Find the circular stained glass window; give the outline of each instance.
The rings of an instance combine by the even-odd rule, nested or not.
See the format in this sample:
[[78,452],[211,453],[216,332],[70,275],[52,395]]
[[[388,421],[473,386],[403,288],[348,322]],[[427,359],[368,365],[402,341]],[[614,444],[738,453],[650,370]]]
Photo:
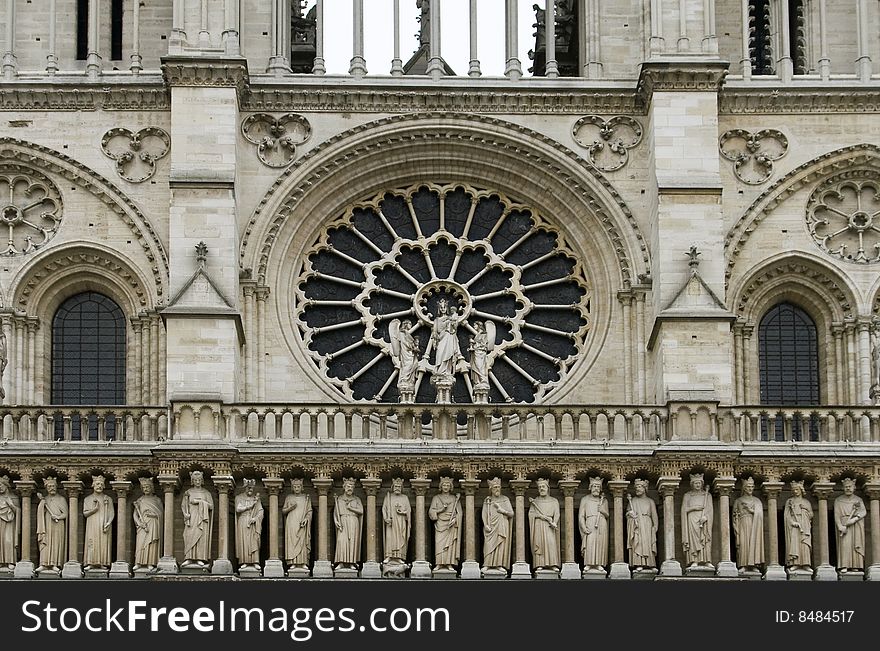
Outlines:
[[458,185],[441,186],[430,184],[384,192],[354,206],[330,223],[306,253],[295,287],[294,317],[305,345],[319,370],[350,399],[386,402],[411,401],[420,402],[534,402],[559,385],[578,356],[590,326],[591,287],[580,262],[560,231],[535,211],[496,192]]

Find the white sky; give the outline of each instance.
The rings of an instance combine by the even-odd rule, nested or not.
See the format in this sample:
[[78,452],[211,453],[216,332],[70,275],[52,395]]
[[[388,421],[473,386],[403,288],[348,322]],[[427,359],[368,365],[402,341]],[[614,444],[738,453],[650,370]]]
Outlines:
[[[393,0],[364,0],[365,44],[365,58],[369,74],[389,75],[393,54]],[[504,33],[505,0],[478,0],[478,56],[483,76],[501,76],[505,72]],[[327,72],[331,74],[347,74],[352,51],[352,0],[325,0],[324,14],[326,25],[324,39],[324,52]],[[441,18],[441,54],[457,75],[467,75],[469,59],[469,0],[440,0]],[[518,0],[518,50],[523,72],[527,76],[532,63],[526,52],[534,48],[533,24],[535,20],[534,3],[544,8],[546,0]],[[419,24],[416,18],[420,13],[415,0],[400,0],[400,56],[405,64],[418,46]]]

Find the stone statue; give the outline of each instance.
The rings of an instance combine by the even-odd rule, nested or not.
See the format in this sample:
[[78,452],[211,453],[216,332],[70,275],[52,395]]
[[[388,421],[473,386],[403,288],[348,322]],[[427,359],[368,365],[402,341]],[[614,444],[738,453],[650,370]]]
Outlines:
[[[880,325],[875,324],[874,331],[874,343],[871,350],[872,364],[871,396],[877,405],[880,400]],[[0,373],[0,379],[2,379],[2,373]]]
[[549,480],[541,478],[537,480],[538,498],[530,498],[530,506],[528,514],[533,564],[536,570],[549,570],[558,571],[561,565],[560,556],[560,514],[559,501],[549,495]]
[[37,508],[36,525],[37,540],[39,548],[39,565],[36,572],[48,571],[59,572],[67,559],[67,544],[68,540],[67,529],[68,509],[67,500],[58,494],[57,477],[48,477],[43,480],[47,494],[44,498],[43,494],[37,493],[39,504]]
[[712,531],[714,513],[712,497],[709,492],[708,487],[704,487],[703,473],[690,474],[691,489],[683,497],[681,511],[682,543],[689,567],[711,566],[711,553]]
[[589,481],[589,494],[583,497],[580,503],[578,516],[579,528],[582,538],[582,549],[585,569],[599,570],[605,567],[608,561],[608,529],[609,509],[607,500],[602,491],[603,481],[601,477],[591,477]]
[[411,335],[412,323],[408,320],[400,321],[396,319],[389,324],[389,332],[393,362],[398,371],[398,380],[397,384],[400,395],[400,401],[404,403],[414,402],[415,396],[415,389],[419,368],[419,340]]
[[500,573],[507,574],[510,567],[511,546],[512,540],[511,520],[514,516],[514,510],[508,497],[501,495],[501,478],[495,477],[488,481],[490,495],[485,498],[482,510],[482,516],[484,539],[483,551],[484,559],[483,572]]
[[852,478],[844,478],[842,482],[844,494],[834,499],[834,522],[838,533],[837,550],[837,565],[841,573],[864,570],[865,552],[865,525],[864,520],[867,514],[866,508],[862,498],[854,494],[856,480]]
[[133,571],[154,569],[158,565],[164,518],[164,509],[162,501],[155,493],[155,485],[152,477],[141,477],[139,481],[143,494],[133,503],[133,517],[136,535]]
[[433,326],[432,337],[435,348],[435,360],[432,381],[435,385],[443,385],[448,384],[450,388],[454,381],[454,377],[458,363],[464,359],[461,353],[457,331],[462,318],[448,303],[445,298],[441,298],[438,303],[438,314]]
[[5,334],[0,328],[0,400],[5,399],[5,390],[3,387],[3,377],[5,369],[8,363],[8,354],[7,339]]
[[185,567],[193,565],[207,569],[211,556],[211,546],[214,510],[214,500],[210,492],[203,486],[204,480],[202,471],[191,471],[190,478],[192,486],[183,493],[181,504],[184,528],[183,532],[184,552],[184,560],[180,567]]
[[434,547],[435,557],[435,569],[440,570],[455,571],[459,562],[462,515],[462,511],[459,494],[452,495],[453,481],[451,477],[441,477],[439,481],[440,493],[433,497],[428,511],[428,518],[435,522],[435,543]]
[[764,515],[763,506],[760,499],[754,495],[755,481],[751,476],[742,480],[742,495],[736,499],[733,505],[733,515],[732,519],[735,535],[737,555],[737,563],[740,568],[747,570],[754,570],[765,562],[764,549],[764,536],[763,527]]
[[337,530],[335,556],[335,568],[356,569],[360,560],[362,521],[364,510],[361,500],[353,494],[355,483],[355,478],[343,478],[343,494],[336,496],[333,520]]
[[112,524],[115,517],[115,510],[112,498],[104,493],[105,487],[105,479],[103,475],[92,476],[92,484],[93,492],[83,499],[82,511],[85,521],[85,531],[83,561],[83,570],[110,568],[112,561]]
[[0,568],[6,568],[13,571],[18,558],[19,540],[21,523],[19,499],[13,492],[11,482],[8,476],[4,475],[0,477]]
[[304,569],[308,569],[311,547],[311,524],[313,511],[310,496],[303,492],[303,479],[294,477],[291,481],[291,493],[287,495],[281,512],[285,516],[285,558],[289,567]]
[[804,481],[790,481],[792,496],[786,501],[784,509],[784,519],[786,550],[786,565],[791,568],[806,570],[811,570],[812,530],[812,521],[814,513],[811,503],[805,496]]
[[243,491],[235,497],[235,505],[236,526],[235,533],[236,555],[241,568],[251,567],[255,568],[259,567],[260,544],[264,511],[260,497],[256,494],[255,479],[244,478],[243,483]]
[[469,346],[470,358],[470,373],[475,402],[488,402],[489,380],[489,374],[491,366],[489,362],[489,353],[494,349],[496,333],[495,325],[492,321],[478,322],[474,324],[475,335],[471,337]]
[[402,494],[403,479],[395,476],[392,480],[392,490],[386,494],[382,507],[382,516],[384,524],[384,564],[405,564],[407,559],[407,553],[411,527],[411,506],[408,498]]
[[657,509],[654,500],[647,496],[648,480],[637,478],[634,482],[635,496],[627,495],[628,500],[627,521],[627,537],[629,553],[629,565],[637,569],[652,569],[656,567],[658,519]]

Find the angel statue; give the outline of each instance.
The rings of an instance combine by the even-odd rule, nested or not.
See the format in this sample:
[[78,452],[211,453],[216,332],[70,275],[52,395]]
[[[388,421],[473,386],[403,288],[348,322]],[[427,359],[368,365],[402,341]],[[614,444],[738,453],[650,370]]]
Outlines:
[[488,401],[489,379],[489,374],[491,366],[489,359],[489,354],[495,347],[496,328],[494,323],[490,321],[482,322],[477,321],[474,325],[475,334],[470,338],[469,348],[470,356],[470,373],[475,399],[479,396],[483,396],[486,400],[478,400],[479,402]]
[[398,380],[397,384],[400,394],[400,402],[405,403],[414,402],[415,385],[419,368],[419,340],[411,335],[412,323],[408,320],[400,321],[396,319],[389,324],[389,332],[393,362],[398,371]]

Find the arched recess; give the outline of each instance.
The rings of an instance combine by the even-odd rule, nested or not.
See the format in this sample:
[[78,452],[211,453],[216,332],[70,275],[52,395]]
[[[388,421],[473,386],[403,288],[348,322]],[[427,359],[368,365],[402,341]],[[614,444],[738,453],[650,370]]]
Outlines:
[[126,365],[129,370],[126,379],[126,403],[131,404],[155,405],[164,403],[164,372],[165,336],[152,283],[133,263],[118,252],[94,243],[70,242],[38,252],[14,278],[10,291],[14,313],[4,317],[3,324],[12,355],[8,369],[13,373],[4,382],[7,387],[7,402],[15,404],[47,404],[51,396],[51,380],[52,320],[60,305],[71,297],[84,292],[96,292],[108,297],[119,306],[126,318]]
[[[276,320],[292,353],[315,384],[333,400],[339,397],[304,354],[302,343],[292,325],[292,284],[305,250],[314,243],[328,222],[342,214],[348,207],[388,190],[419,184],[461,184],[506,195],[556,224],[569,242],[576,243],[580,260],[589,270],[596,302],[588,347],[568,376],[569,380],[551,395],[556,399],[563,397],[595,360],[617,312],[616,291],[625,290],[651,267],[647,244],[624,201],[606,179],[580,157],[558,143],[529,129],[489,117],[437,112],[380,119],[335,136],[290,166],[262,200],[242,234],[241,267],[250,271],[258,285],[273,289]],[[264,376],[264,369],[253,367],[266,357],[260,349],[247,354],[248,382]],[[246,292],[245,309],[250,309]]]
[[725,241],[726,269],[726,280],[729,284],[734,275],[734,269],[752,234],[759,229],[762,221],[773,212],[776,207],[799,190],[816,185],[822,179],[847,170],[872,170],[875,174],[880,175],[880,146],[867,143],[861,143],[832,151],[815,158],[800,165],[767,187],[744,212],[728,232]]
[[789,303],[804,311],[816,325],[818,341],[820,398],[821,404],[835,404],[859,402],[863,387],[862,375],[865,370],[860,362],[858,324],[856,318],[856,291],[837,270],[819,258],[803,254],[785,253],[766,260],[731,287],[730,298],[737,320],[734,325],[735,399],[742,404],[760,404],[758,326],[766,313],[779,303]]

